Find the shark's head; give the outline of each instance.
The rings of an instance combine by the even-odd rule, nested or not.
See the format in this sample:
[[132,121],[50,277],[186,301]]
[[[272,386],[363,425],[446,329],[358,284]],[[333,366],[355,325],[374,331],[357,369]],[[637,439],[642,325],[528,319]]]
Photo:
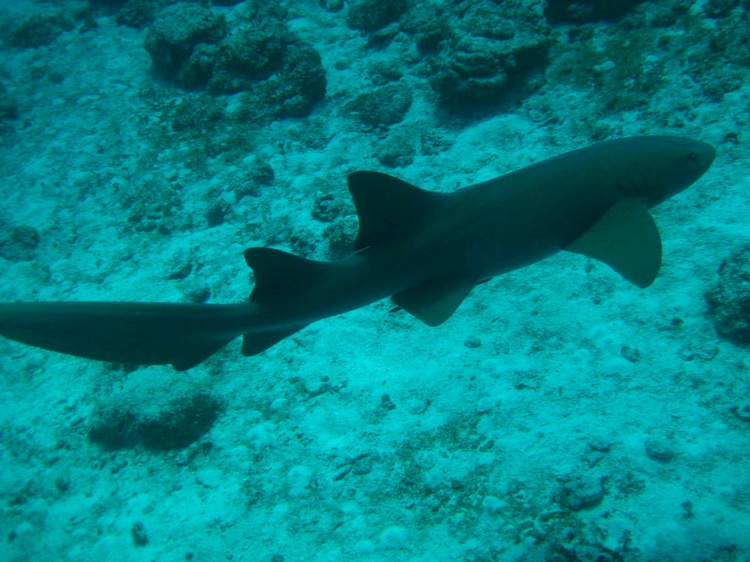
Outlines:
[[657,136],[653,137],[636,137],[622,140],[631,144],[630,151],[624,151],[636,160],[625,167],[631,175],[626,181],[637,196],[644,197],[649,208],[655,206],[683,190],[699,179],[708,169],[714,160],[716,153],[714,147],[704,142],[686,138],[667,136]]

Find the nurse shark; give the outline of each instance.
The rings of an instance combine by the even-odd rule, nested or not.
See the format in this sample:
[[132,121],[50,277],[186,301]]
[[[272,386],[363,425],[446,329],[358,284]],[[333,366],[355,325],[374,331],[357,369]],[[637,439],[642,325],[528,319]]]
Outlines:
[[359,230],[352,255],[334,262],[313,261],[268,247],[251,247],[243,254],[256,279],[249,300],[234,304],[208,304],[133,302],[0,302],[0,336],[36,347],[90,359],[137,365],[171,364],[178,372],[194,367],[236,338],[243,337],[242,354],[253,357],[314,322],[390,297],[395,305],[432,327],[448,320],[476,284],[537,262],[564,250],[602,261],[638,287],[647,288],[658,275],[662,253],[660,234],[648,210],[690,186],[706,172],[715,158],[715,149],[705,142],[673,136],[643,136],[607,141],[551,158],[514,172],[449,193],[427,191],[383,173],[362,170],[348,175],[348,185],[359,219]]

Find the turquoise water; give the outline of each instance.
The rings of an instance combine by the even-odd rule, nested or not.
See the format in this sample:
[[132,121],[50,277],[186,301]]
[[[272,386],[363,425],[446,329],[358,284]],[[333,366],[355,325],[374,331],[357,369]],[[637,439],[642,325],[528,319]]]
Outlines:
[[0,4],[0,302],[93,300],[234,303],[246,299],[255,281],[242,256],[248,247],[268,246],[316,260],[339,260],[351,251],[358,223],[345,178],[355,170],[379,170],[431,191],[450,192],[599,141],[638,135],[678,135],[712,143],[718,156],[704,178],[652,211],[663,240],[663,264],[654,285],[640,290],[601,263],[566,251],[477,286],[447,322],[433,329],[384,300],[313,324],[255,357],[242,357],[240,339],[185,373],[166,366],[137,367],[79,359],[0,339],[0,560],[468,561],[750,561],[750,488],[747,317],[749,160],[747,145],[750,3],[737,1],[601,2],[467,0],[450,2],[300,0],[274,3],[140,1],[16,2]]

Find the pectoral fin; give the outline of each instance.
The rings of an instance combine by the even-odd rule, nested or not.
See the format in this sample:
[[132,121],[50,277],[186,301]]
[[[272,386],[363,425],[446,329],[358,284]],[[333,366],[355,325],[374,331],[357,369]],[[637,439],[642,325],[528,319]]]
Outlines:
[[647,209],[641,202],[635,199],[626,199],[612,206],[589,230],[563,249],[578,253],[603,262],[619,273],[627,280],[641,288],[647,287],[656,279],[661,263],[662,249],[659,231]]
[[397,294],[391,298],[394,303],[422,321],[429,326],[433,327],[442,324],[451,316],[470,292],[476,283],[472,280],[449,278],[437,278],[425,282]]

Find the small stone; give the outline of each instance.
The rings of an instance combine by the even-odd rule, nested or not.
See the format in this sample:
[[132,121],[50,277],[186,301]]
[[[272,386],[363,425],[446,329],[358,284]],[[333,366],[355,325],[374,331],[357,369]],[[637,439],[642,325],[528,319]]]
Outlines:
[[192,250],[187,248],[181,248],[174,253],[165,270],[165,278],[169,280],[182,280],[188,277],[193,270],[195,266],[194,256]]
[[285,398],[277,398],[273,400],[269,407],[272,412],[280,412],[287,409],[289,405],[289,401]]
[[354,464],[352,470],[353,474],[360,475],[370,474],[373,466],[373,458],[368,455],[357,460]]
[[589,451],[584,457],[588,465],[592,468],[602,460],[605,458],[605,454],[600,452],[593,451]]
[[332,388],[328,382],[322,380],[320,381],[308,381],[305,385],[305,389],[311,398],[312,397],[318,396],[326,393]]
[[489,514],[494,515],[499,513],[509,507],[509,505],[507,502],[496,497],[487,494],[482,501],[482,506],[483,510]]
[[69,475],[62,475],[57,477],[55,484],[57,488],[60,492],[64,492],[68,490],[70,486],[71,482]]
[[197,483],[205,488],[212,489],[219,489],[225,480],[221,471],[216,469],[202,469],[196,473],[195,478],[196,483]]
[[640,351],[636,348],[628,345],[624,345],[621,349],[621,356],[627,360],[634,363],[637,362],[640,356]]
[[601,502],[604,496],[604,491],[600,480],[595,478],[580,478],[566,484],[564,488],[568,507],[573,511],[577,511],[594,506]]
[[256,157],[253,164],[248,172],[248,176],[255,182],[262,185],[268,186],[272,185],[275,179],[275,172],[269,163],[259,159]]
[[602,439],[598,438],[593,438],[588,444],[589,448],[594,451],[603,452],[609,452],[611,448],[611,443]]
[[346,466],[340,471],[335,475],[332,478],[334,482],[340,481],[341,480],[345,477],[351,472],[352,468],[351,466]]
[[392,401],[389,395],[384,393],[381,397],[381,402],[380,407],[387,410],[392,410],[396,408],[395,404]]
[[306,496],[309,492],[309,488],[313,479],[313,472],[308,466],[299,465],[294,467],[288,472],[287,477],[289,488],[289,494],[293,497],[301,497]]
[[425,412],[430,405],[430,401],[425,399],[418,399],[414,398],[407,401],[406,406],[406,411],[410,414],[415,415],[419,415]]
[[469,335],[464,342],[464,346],[472,349],[479,348],[482,344],[481,339],[478,337],[473,335]]
[[135,545],[139,547],[142,547],[148,544],[149,540],[146,532],[145,527],[141,522],[136,522],[131,529],[131,534],[132,534]]
[[681,506],[683,510],[683,517],[688,518],[692,518],[694,514],[693,512],[694,506],[692,502],[690,501],[686,501],[681,504]]
[[603,73],[608,72],[612,70],[618,65],[613,61],[609,60],[601,64],[596,65],[593,67],[595,71],[599,73]]
[[664,462],[672,460],[675,456],[675,452],[672,444],[666,437],[660,436],[652,437],[647,440],[645,444],[645,449],[648,456],[653,459]]
[[228,214],[232,210],[232,205],[228,203],[217,202],[213,204],[205,211],[204,216],[210,228],[211,227],[219,226],[224,223]]
[[409,165],[413,162],[415,153],[414,140],[412,139],[408,130],[404,129],[396,132],[388,136],[383,142],[378,144],[376,156],[383,166],[396,167],[401,167]]
[[359,119],[364,125],[381,128],[400,123],[406,115],[412,103],[412,92],[406,84],[390,84],[362,94],[347,105],[347,109],[357,115]]
[[476,408],[477,413],[484,413],[488,412],[494,408],[497,404],[497,400],[487,397],[485,397],[480,399],[477,403]]
[[275,439],[274,435],[275,429],[275,425],[267,422],[264,422],[250,429],[247,434],[246,439],[252,449],[258,452],[272,445]]
[[380,549],[400,549],[406,546],[408,542],[408,532],[404,527],[398,526],[391,526],[382,531],[379,536]]
[[181,289],[187,302],[200,304],[207,302],[211,297],[211,288],[207,285],[199,283],[195,284],[189,284]]
[[696,345],[690,344],[682,348],[679,353],[680,357],[685,361],[701,360],[702,361],[710,361],[714,359],[718,353],[719,349],[718,346],[712,343],[705,344],[700,344]]
[[740,420],[744,422],[750,422],[750,404],[747,404],[741,407],[739,406],[734,406],[730,408],[730,411]]

